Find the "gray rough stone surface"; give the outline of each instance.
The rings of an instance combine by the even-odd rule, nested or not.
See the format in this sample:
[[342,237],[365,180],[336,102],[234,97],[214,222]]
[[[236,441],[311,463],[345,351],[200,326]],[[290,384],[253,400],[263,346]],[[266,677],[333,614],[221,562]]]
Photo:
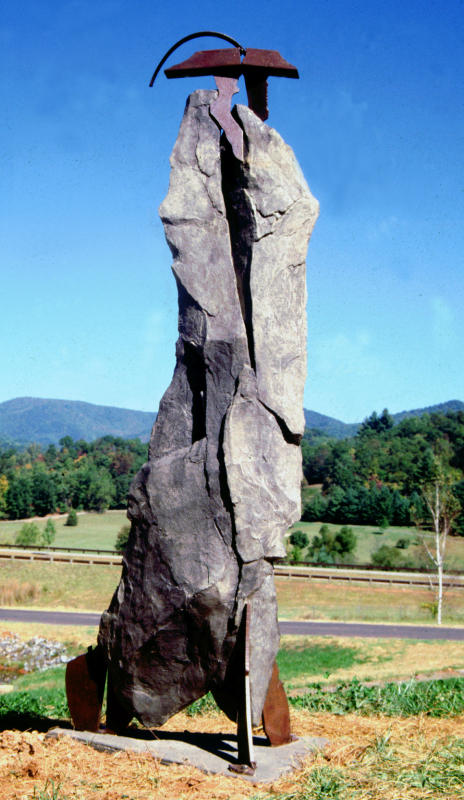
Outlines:
[[121,580],[108,610],[102,616],[99,638],[107,656],[111,680],[124,708],[147,725],[158,725],[210,689],[225,712],[234,720],[237,709],[237,634],[245,601],[251,604],[250,679],[253,723],[259,723],[279,640],[272,561],[285,555],[282,534],[299,517],[301,466],[299,442],[303,429],[302,397],[306,365],[305,258],[307,243],[317,215],[317,202],[312,198],[293,155],[280,136],[246,108],[238,105],[235,113],[244,130],[248,154],[243,165],[233,157],[208,109],[215,92],[199,91],[190,96],[172,157],[170,187],[160,211],[173,261],[179,297],[179,330],[174,377],[162,400],[150,440],[149,459],[133,481],[127,511],[132,524]]

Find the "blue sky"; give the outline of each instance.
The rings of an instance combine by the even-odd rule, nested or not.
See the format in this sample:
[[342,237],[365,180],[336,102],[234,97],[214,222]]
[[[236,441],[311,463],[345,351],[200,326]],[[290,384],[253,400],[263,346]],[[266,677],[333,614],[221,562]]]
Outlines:
[[[1,181],[0,402],[24,395],[70,399],[154,411],[173,374],[178,306],[169,252],[157,211],[169,184],[169,159],[189,91],[213,87],[212,78],[167,81],[162,74],[152,90],[147,86],[156,63],[173,43],[190,32],[205,29],[224,31],[247,46],[277,49],[300,69],[300,81],[270,79],[270,123],[293,148],[322,211],[308,250],[308,375],[304,407],[353,422],[387,406],[392,412],[464,397],[463,355],[464,259],[464,3],[460,0],[282,2],[275,0],[227,3],[179,0],[170,4],[139,0],[0,0],[0,99],[3,120],[0,130]],[[222,47],[218,39],[202,39],[184,46],[172,56],[170,64],[184,59],[196,49]],[[236,101],[247,102],[243,87]]]

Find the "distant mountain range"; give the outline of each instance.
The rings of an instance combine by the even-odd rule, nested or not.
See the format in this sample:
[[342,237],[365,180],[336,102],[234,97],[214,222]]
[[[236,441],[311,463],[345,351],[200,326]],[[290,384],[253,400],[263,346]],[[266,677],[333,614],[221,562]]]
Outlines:
[[[339,439],[354,436],[362,423],[345,423],[337,419],[312,411],[304,409],[305,421],[307,427],[321,432],[330,437]],[[451,400],[446,402],[427,407],[400,412],[391,415],[396,423],[408,417],[420,416],[425,413],[435,413],[433,412],[445,413],[451,411],[464,411],[464,403],[459,400]]]
[[23,397],[0,403],[0,439],[9,443],[25,444],[35,442],[42,445],[57,444],[62,437],[69,435],[75,440],[80,439],[91,441],[108,434],[125,438],[139,438],[143,441],[148,441],[156,414],[152,413],[91,404],[87,402]]
[[[23,397],[0,403],[0,442],[10,444],[26,444],[35,442],[41,445],[57,444],[62,437],[69,435],[75,440],[80,439],[91,441],[105,435],[119,436],[123,438],[139,438],[143,441],[148,441],[156,413],[146,412],[99,405],[78,401],[33,398]],[[355,434],[361,423],[345,423],[334,418],[304,409],[306,426],[334,438],[346,438]],[[458,400],[452,400],[447,402],[424,408],[405,411],[392,415],[396,423],[406,417],[419,416],[424,413],[441,412],[464,410],[464,403]]]

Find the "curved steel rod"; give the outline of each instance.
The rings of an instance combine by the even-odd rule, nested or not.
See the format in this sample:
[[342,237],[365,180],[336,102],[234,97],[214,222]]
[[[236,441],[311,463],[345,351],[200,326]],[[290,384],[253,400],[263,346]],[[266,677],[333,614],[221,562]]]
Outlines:
[[235,40],[227,35],[219,32],[211,31],[201,31],[186,36],[181,39],[172,46],[163,57],[157,66],[150,82],[149,86],[152,87],[157,76],[162,67],[171,54],[180,46],[188,41],[197,38],[208,36],[221,38],[240,49],[241,55],[246,55],[246,49]]

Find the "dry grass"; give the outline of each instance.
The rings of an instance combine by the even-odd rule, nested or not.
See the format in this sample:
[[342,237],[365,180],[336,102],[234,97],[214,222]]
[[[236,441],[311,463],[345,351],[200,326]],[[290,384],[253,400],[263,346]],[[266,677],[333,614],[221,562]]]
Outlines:
[[[352,714],[341,718],[335,715],[292,712],[292,725],[296,734],[322,736],[329,739],[329,746],[312,761],[308,760],[299,771],[268,786],[252,786],[239,777],[207,775],[192,767],[160,764],[150,757],[126,753],[110,754],[98,752],[83,744],[68,740],[45,740],[43,735],[32,732],[7,731],[0,735],[0,795],[9,800],[24,800],[38,796],[48,782],[53,781],[60,800],[156,800],[241,800],[255,798],[325,798],[367,800],[425,800],[442,797],[448,800],[463,800],[463,786],[453,789],[445,748],[453,743],[453,738],[462,735],[464,718],[438,720],[426,718],[399,719],[385,718],[361,718]],[[192,720],[181,713],[166,724],[166,730],[194,729],[221,732],[232,729],[222,715],[210,715]],[[335,776],[335,792],[320,794],[316,790],[322,776]],[[443,769],[441,781],[432,789],[434,775],[439,773],[440,765]],[[310,793],[305,787],[317,787]]]
[[[464,745],[463,738],[464,716],[451,719],[420,717],[398,718],[314,713],[291,709],[293,731],[297,734],[321,736],[329,739],[329,746],[312,761],[308,759],[299,771],[268,786],[254,786],[237,777],[207,775],[189,766],[163,765],[146,756],[127,753],[111,754],[98,752],[80,743],[68,740],[45,740],[44,736],[33,731],[6,731],[0,734],[0,797],[9,800],[51,800],[54,790],[56,800],[222,800],[379,800],[464,800]],[[464,655],[462,643],[445,643],[351,639],[349,644],[371,660],[348,669],[344,677],[362,677],[363,669],[389,670],[391,674],[411,674],[427,667],[462,664]],[[15,632],[23,638],[43,633],[82,650],[95,639],[95,629],[63,626],[50,627],[20,623],[2,623],[2,630]],[[234,732],[235,728],[220,712],[192,717],[180,712],[163,726],[166,731]],[[309,647],[316,637],[283,637],[283,645],[293,647]],[[346,645],[346,639],[328,637],[323,640],[333,645]]]
[[25,562],[3,561],[0,565],[0,589],[5,589],[15,582],[22,584],[28,583],[36,586],[34,600],[17,601],[16,605],[32,606],[44,608],[74,610],[97,610],[101,612],[108,606],[121,574],[121,566],[101,565],[80,565],[39,562]]
[[37,601],[40,595],[40,587],[35,583],[27,581],[21,582],[17,580],[12,580],[4,583],[0,583],[0,605],[6,606],[25,605],[32,605]]
[[[361,681],[368,680],[388,681],[393,679],[406,679],[439,673],[452,675],[464,673],[464,642],[456,641],[428,641],[393,639],[370,639],[327,636],[282,636],[281,647],[290,650],[299,650],[310,649],[313,644],[317,645],[323,643],[336,649],[348,646],[354,649],[359,656],[352,666],[334,669],[329,673],[325,670],[292,678],[286,685],[295,688],[302,687],[315,682],[330,684],[355,678]],[[14,633],[25,641],[35,636],[40,636],[65,643],[72,654],[85,652],[88,646],[95,644],[98,630],[97,626],[76,626],[0,621],[0,638],[3,634]]]
[[[431,590],[406,587],[389,587],[333,583],[319,580],[276,578],[276,586],[279,605],[279,616],[284,619],[318,619],[429,623],[434,621],[429,607],[433,597]],[[10,592],[8,587],[15,584],[29,584],[35,588],[30,599],[11,600],[10,604],[45,608],[90,610],[101,611],[108,606],[121,574],[121,566],[2,561],[0,565],[0,591]],[[445,592],[444,605],[444,624],[464,624],[464,589]]]
[[[341,583],[324,580],[293,579],[276,577],[275,580],[279,605],[279,616],[283,619],[318,619],[372,621],[379,622],[428,623],[433,622],[430,604],[435,596],[429,588],[424,589],[407,587]],[[443,620],[444,624],[464,624],[464,589],[447,590],[445,594]]]

